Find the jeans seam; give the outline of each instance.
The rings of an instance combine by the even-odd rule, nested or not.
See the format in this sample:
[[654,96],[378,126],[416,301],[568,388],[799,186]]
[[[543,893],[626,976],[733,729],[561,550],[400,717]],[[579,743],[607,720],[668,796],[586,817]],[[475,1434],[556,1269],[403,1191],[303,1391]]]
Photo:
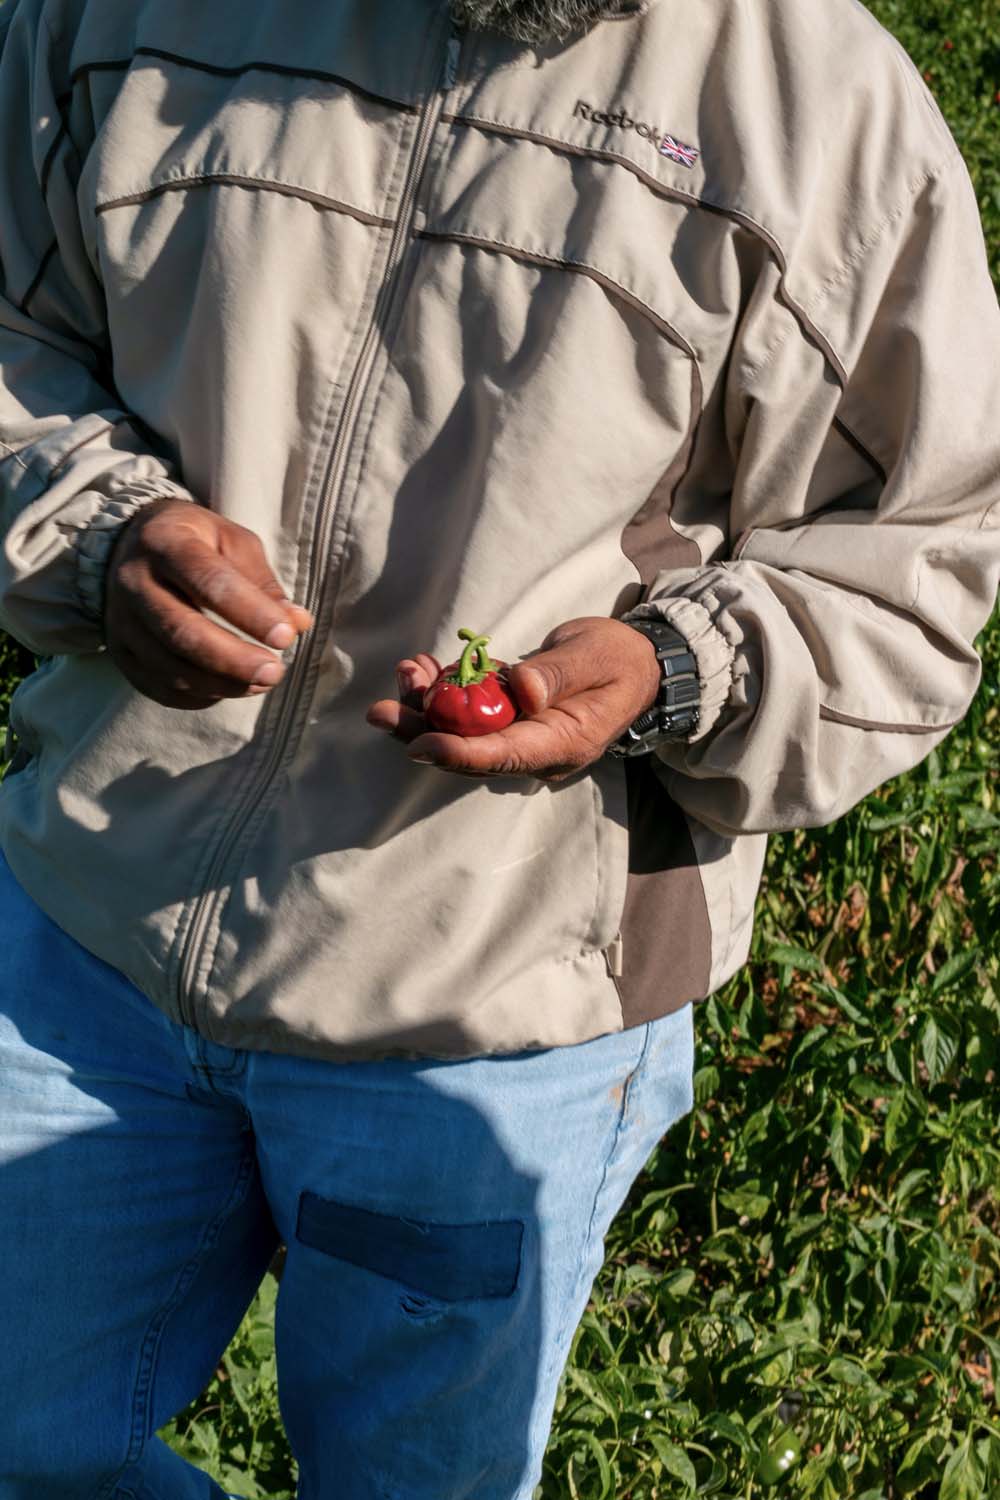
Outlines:
[[[585,1249],[591,1242],[599,1203],[624,1134],[635,1083],[648,1055],[651,1039],[651,1023],[646,1022],[642,1047],[638,1058],[625,1083],[614,1136],[605,1160],[600,1181],[596,1189],[585,1240]],[[574,1291],[578,1290],[585,1272],[581,1264],[581,1273]]]
[[[650,1048],[652,1025],[648,1021],[645,1025],[643,1042],[638,1058],[626,1079],[613,1138],[606,1156],[599,1183],[596,1189],[581,1252],[579,1271],[571,1291],[569,1300],[574,1303],[586,1278],[587,1251],[592,1240],[599,1203],[621,1143],[630,1109],[633,1086],[646,1060]],[[546,1384],[551,1380],[554,1368],[559,1358],[558,1341],[554,1341],[542,1383]]]
[[156,1372],[156,1362],[163,1331],[170,1317],[184,1299],[207,1254],[213,1247],[226,1220],[243,1199],[251,1179],[254,1163],[253,1152],[248,1150],[240,1161],[232,1188],[222,1208],[204,1229],[197,1248],[179,1273],[172,1292],[152,1318],[142,1342],[133,1396],[129,1445],[124,1461],[111,1477],[94,1493],[95,1500],[134,1500],[129,1491],[120,1490],[120,1480],[126,1469],[140,1458],[147,1436],[145,1431]]

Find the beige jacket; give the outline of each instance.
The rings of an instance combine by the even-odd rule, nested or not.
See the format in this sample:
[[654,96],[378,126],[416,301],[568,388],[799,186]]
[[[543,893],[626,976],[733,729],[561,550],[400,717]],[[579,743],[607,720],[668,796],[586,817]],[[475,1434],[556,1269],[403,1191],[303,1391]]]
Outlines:
[[[47,661],[18,689],[12,711],[15,757],[0,790],[0,843],[17,878],[55,921],[168,1013],[223,1044],[324,1057],[461,1056],[574,1043],[658,1016],[715,990],[746,960],[767,832],[826,824],[936,748],[970,707],[982,670],[972,643],[991,612],[1000,579],[1000,322],[972,187],[958,150],[906,55],[855,0],[662,0],[561,47],[525,51],[488,34],[452,35],[441,0],[40,0],[7,1],[0,78],[0,479],[0,624]],[[607,759],[565,783],[472,781],[409,765],[399,744],[367,727],[366,705],[392,692],[394,661],[421,648],[449,660],[459,625],[472,624],[513,660],[570,617],[660,612],[688,636],[699,661],[704,713],[695,737],[629,769]],[[288,594],[316,614],[274,693],[183,713],[137,695],[102,647],[102,569],[117,526],[154,496],[179,493],[257,531]]]

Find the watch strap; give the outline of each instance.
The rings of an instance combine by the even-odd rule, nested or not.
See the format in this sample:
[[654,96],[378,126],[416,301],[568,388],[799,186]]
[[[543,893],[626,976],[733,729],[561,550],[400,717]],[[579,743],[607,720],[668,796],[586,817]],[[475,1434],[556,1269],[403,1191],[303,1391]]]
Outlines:
[[661,619],[646,618],[624,621],[649,639],[655,650],[661,669],[661,681],[656,701],[635,720],[618,740],[608,748],[608,755],[628,757],[651,753],[661,743],[688,738],[699,724],[701,690],[696,658],[686,639],[677,629]]

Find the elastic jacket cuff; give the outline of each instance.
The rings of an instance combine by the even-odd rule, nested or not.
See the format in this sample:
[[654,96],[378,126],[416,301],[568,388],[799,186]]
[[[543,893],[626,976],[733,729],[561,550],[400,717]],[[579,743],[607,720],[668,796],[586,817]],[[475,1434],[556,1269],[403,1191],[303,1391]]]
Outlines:
[[167,498],[181,499],[194,503],[190,494],[183,487],[163,478],[110,484],[108,497],[84,526],[76,530],[73,542],[76,553],[76,592],[80,609],[87,618],[103,626],[107,567],[113,549],[123,528],[139,510],[155,500]]
[[733,681],[734,647],[714,622],[722,606],[710,590],[706,590],[698,600],[681,596],[657,598],[636,606],[622,617],[626,624],[635,619],[659,618],[667,622],[685,638],[695,658],[701,691],[698,728],[684,743],[693,744],[704,738],[716,723],[729,696]]

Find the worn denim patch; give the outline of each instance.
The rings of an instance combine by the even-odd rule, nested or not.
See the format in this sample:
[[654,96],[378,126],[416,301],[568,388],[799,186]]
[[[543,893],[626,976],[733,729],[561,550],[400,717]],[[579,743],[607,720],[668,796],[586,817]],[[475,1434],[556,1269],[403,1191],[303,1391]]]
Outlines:
[[442,1224],[384,1215],[335,1201],[307,1191],[300,1196],[296,1238],[304,1244],[444,1302],[507,1297],[516,1289],[520,1266],[524,1224],[516,1220],[461,1224]]

